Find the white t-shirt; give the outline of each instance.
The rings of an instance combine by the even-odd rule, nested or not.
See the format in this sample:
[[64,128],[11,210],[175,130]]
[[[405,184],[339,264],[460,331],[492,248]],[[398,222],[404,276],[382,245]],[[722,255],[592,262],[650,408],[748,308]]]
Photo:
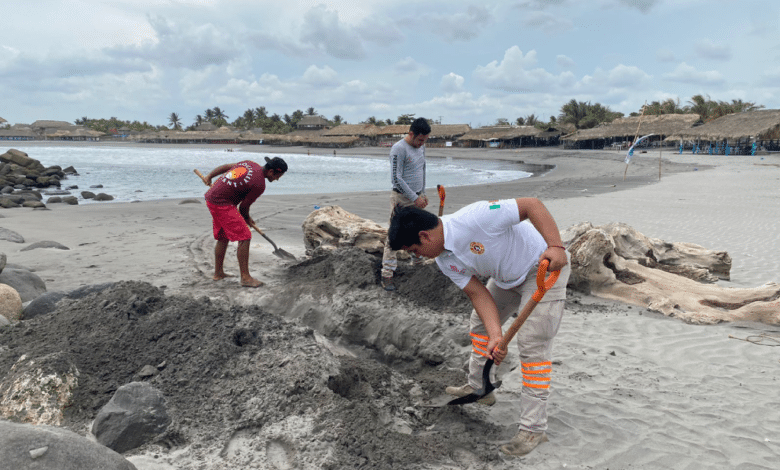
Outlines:
[[520,222],[518,206],[514,199],[495,201],[482,201],[471,204],[450,215],[441,217],[443,226],[445,251],[435,259],[442,272],[454,281],[461,289],[465,288],[473,275],[492,277],[500,289],[509,289],[522,283],[547,246],[542,236],[528,220]]

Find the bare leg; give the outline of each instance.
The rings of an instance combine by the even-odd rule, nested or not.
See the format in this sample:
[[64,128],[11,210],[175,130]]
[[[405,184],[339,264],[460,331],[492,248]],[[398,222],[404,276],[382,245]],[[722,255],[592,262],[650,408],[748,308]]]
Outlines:
[[217,281],[229,276],[224,271],[224,260],[226,253],[228,245],[228,240],[218,240],[215,246],[215,271],[213,279]]
[[240,240],[238,244],[237,254],[240,271],[241,281],[241,285],[245,287],[258,287],[264,284],[260,281],[253,278],[250,274],[248,266],[249,260],[249,256],[250,240]]

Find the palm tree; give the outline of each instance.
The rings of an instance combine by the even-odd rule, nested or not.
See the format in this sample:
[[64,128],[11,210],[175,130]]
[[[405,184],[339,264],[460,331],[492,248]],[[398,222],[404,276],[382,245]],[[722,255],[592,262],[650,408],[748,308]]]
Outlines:
[[230,118],[217,106],[213,108],[214,118],[214,119],[228,121],[226,120]]
[[560,119],[563,124],[573,124],[576,128],[580,128],[580,123],[585,117],[587,115],[586,108],[588,104],[583,102],[579,102],[572,98],[568,103],[564,104],[561,108]]
[[700,94],[694,96],[687,102],[691,105],[688,108],[691,113],[699,115],[703,121],[708,121],[710,115],[713,102],[710,99],[708,95],[706,98]]
[[337,126],[341,124],[343,119],[341,116],[337,114],[337,115],[334,116],[332,120],[335,125]]
[[173,112],[172,112],[169,117],[169,122],[173,127],[173,128],[177,130],[181,130],[181,122],[180,118],[177,113]]
[[306,109],[306,114],[310,116],[315,115],[316,112],[314,107],[310,107]]
[[253,110],[252,109],[248,109],[244,112],[243,117],[243,122],[245,126],[246,130],[252,127],[254,127],[254,119],[255,115]]
[[259,121],[261,121],[267,118],[267,112],[265,107],[263,106],[255,108],[255,119]]
[[534,115],[536,114],[531,114],[525,118],[525,125],[531,126],[535,126],[539,121],[539,119]]
[[205,112],[205,117],[206,121],[210,122],[215,118],[215,114],[213,110],[209,108]]
[[520,126],[524,126],[525,124],[525,119],[522,117],[518,117],[516,120],[516,125]]

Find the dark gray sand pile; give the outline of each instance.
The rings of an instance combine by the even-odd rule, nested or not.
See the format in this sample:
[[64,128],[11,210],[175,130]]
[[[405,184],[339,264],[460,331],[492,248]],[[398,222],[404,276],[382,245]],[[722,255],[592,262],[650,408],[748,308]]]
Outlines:
[[[434,408],[420,406],[425,400],[439,395],[445,386],[463,382],[462,365],[469,347],[465,327],[469,310],[465,296],[432,265],[399,268],[399,293],[391,297],[375,284],[379,260],[358,250],[341,250],[332,255],[321,254],[288,269],[288,280],[271,297],[279,301],[267,307],[233,305],[204,297],[170,296],[146,282],[122,282],[79,300],[61,304],[57,312],[0,330],[0,368],[7,371],[22,354],[32,358],[59,352],[80,370],[78,388],[65,412],[65,426],[84,435],[92,419],[117,388],[131,381],[145,380],[163,392],[173,421],[166,433],[153,443],[128,453],[154,455],[158,462],[177,468],[370,468],[393,469],[436,468],[499,468],[504,463],[495,442],[511,438],[515,427],[495,426],[478,406]],[[137,373],[150,364],[159,373],[143,379]],[[275,313],[288,304],[293,311]]]

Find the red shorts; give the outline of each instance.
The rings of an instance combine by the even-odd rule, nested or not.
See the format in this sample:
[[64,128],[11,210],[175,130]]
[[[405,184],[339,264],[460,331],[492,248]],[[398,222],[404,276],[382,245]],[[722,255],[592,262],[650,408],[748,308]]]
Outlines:
[[213,235],[216,240],[239,241],[250,240],[252,236],[251,232],[246,222],[235,205],[216,205],[206,202],[208,208],[213,218]]

